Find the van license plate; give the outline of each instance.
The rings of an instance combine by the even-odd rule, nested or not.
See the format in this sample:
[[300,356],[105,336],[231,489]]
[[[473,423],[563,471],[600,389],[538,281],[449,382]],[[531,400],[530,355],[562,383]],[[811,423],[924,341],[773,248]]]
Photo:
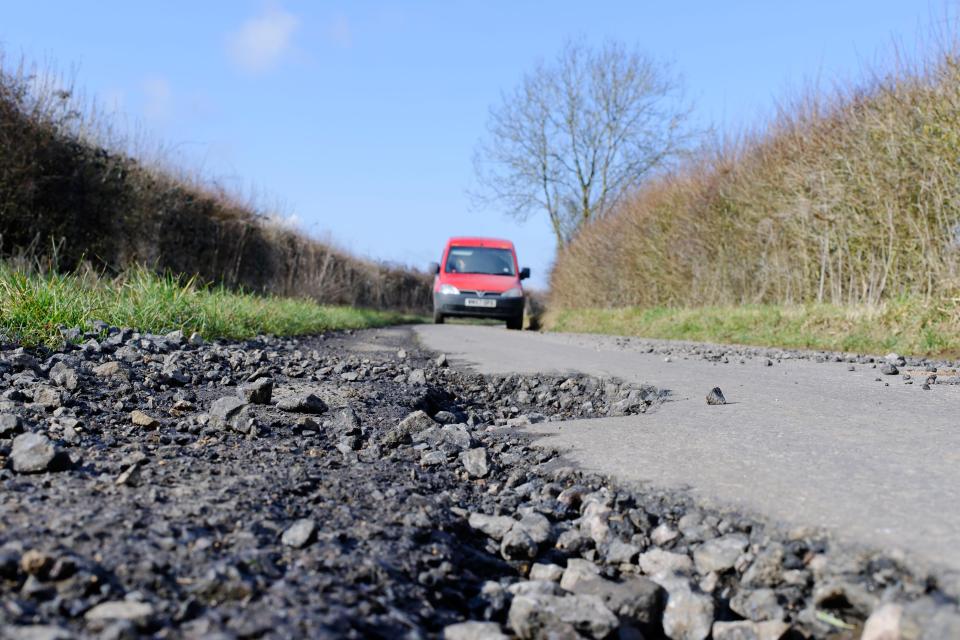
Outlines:
[[466,298],[464,301],[465,306],[471,307],[494,308],[496,307],[496,300],[494,299]]

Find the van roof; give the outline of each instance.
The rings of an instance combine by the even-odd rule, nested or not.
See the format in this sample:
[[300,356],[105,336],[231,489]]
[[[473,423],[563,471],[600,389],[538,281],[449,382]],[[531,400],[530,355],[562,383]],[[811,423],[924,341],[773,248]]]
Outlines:
[[511,241],[497,238],[477,237],[453,237],[448,240],[448,246],[456,245],[461,246],[489,247],[509,249],[513,249],[514,245]]

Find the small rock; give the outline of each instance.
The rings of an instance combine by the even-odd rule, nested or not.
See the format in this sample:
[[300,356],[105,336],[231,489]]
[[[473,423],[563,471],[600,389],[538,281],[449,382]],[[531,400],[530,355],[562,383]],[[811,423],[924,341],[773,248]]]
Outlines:
[[641,550],[638,546],[624,542],[617,537],[607,545],[604,556],[607,562],[612,565],[633,563]]
[[742,589],[730,601],[730,609],[747,619],[758,622],[769,620],[781,621],[784,617],[784,609],[778,602],[776,592],[768,588],[763,588],[752,591]]
[[63,391],[50,387],[42,386],[34,389],[33,400],[34,402],[49,410],[56,409],[63,406],[65,399]]
[[306,393],[287,397],[282,399],[277,402],[277,408],[283,411],[289,412],[300,413],[317,414],[325,412],[328,408],[325,402],[318,396],[313,393]]
[[650,537],[652,543],[658,546],[663,546],[676,539],[680,535],[678,531],[666,523],[662,523],[652,530]]
[[134,425],[150,429],[154,429],[160,426],[160,421],[153,417],[139,410],[134,410],[131,414],[131,420]]
[[119,361],[110,361],[93,368],[93,373],[99,377],[107,378],[123,376],[123,370]]
[[39,576],[46,579],[50,570],[53,566],[56,560],[54,557],[49,554],[36,549],[30,549],[23,553],[20,559],[20,567],[24,573],[33,576]]
[[536,558],[539,548],[538,544],[523,527],[512,526],[503,536],[500,547],[501,554],[505,560],[528,560]]
[[316,533],[316,523],[311,519],[300,519],[284,531],[281,536],[281,542],[286,546],[297,548],[303,548],[313,541]]
[[508,640],[508,636],[502,633],[500,626],[494,622],[469,621],[446,626],[443,630],[443,640]]
[[426,372],[422,369],[413,369],[409,374],[407,378],[408,384],[413,385],[425,385],[427,381],[426,378]]
[[470,527],[478,530],[497,541],[501,540],[514,525],[515,520],[507,516],[493,516],[477,513],[472,513],[468,518],[468,523]]
[[573,591],[580,595],[595,595],[600,597],[606,607],[619,617],[621,621],[628,621],[637,626],[646,627],[653,627],[659,622],[662,612],[665,593],[662,587],[653,581],[642,577],[627,577],[617,582],[598,577],[592,577],[577,582]]
[[74,640],[77,636],[68,630],[62,627],[51,625],[25,625],[21,626],[9,625],[0,630],[0,638],[7,640]]
[[595,564],[586,559],[576,558],[572,558],[567,561],[567,566],[560,581],[560,586],[567,591],[574,591],[579,583],[584,580],[590,580],[598,577],[600,573],[600,568]]
[[749,544],[749,539],[744,534],[729,534],[705,542],[694,550],[693,558],[697,571],[702,575],[712,572],[722,573],[734,567],[737,559]]
[[238,417],[244,407],[247,406],[245,402],[239,398],[234,396],[225,396],[214,401],[209,411],[211,422],[216,426],[229,426],[233,420]]
[[17,414],[3,413],[0,416],[0,438],[8,438],[14,435],[21,433],[23,429],[23,424],[21,419]]
[[56,363],[50,370],[48,375],[49,379],[58,385],[70,391],[76,390],[78,386],[78,376],[76,371],[61,361]]
[[442,368],[448,366],[448,360],[446,354],[439,354],[435,360],[435,366]]
[[693,561],[685,554],[669,552],[655,547],[640,555],[638,561],[643,573],[653,576],[658,575],[668,575],[676,573],[687,574],[693,572]]
[[273,380],[269,378],[263,377],[255,380],[249,383],[238,386],[239,397],[246,402],[254,404],[266,405],[270,403],[273,389]]
[[149,603],[121,600],[102,602],[87,611],[84,616],[87,621],[115,620],[128,620],[142,626],[153,614],[153,608]]
[[530,580],[540,581],[559,582],[564,574],[564,569],[558,565],[554,564],[534,563],[531,567],[529,575]]
[[426,429],[436,426],[436,422],[422,410],[417,410],[410,414],[403,420],[383,438],[383,445],[386,447],[394,447],[404,443],[410,442],[412,435]]
[[508,622],[514,633],[521,639],[544,638],[549,637],[553,634],[563,633],[562,629],[570,629],[568,633],[555,637],[581,637],[574,634],[580,634],[595,638],[606,638],[619,626],[619,620],[603,603],[599,597],[590,595],[557,596],[551,595],[526,595],[514,597],[508,615]]
[[898,367],[894,364],[888,362],[884,364],[880,367],[880,373],[884,375],[898,375],[899,371]]
[[55,471],[65,469],[69,463],[69,459],[65,453],[59,451],[47,437],[37,433],[29,432],[18,435],[14,440],[10,457],[12,461],[14,471],[21,473],[40,473],[46,471]]
[[727,403],[725,398],[720,388],[715,386],[706,396],[706,401],[708,405],[723,405]]
[[901,628],[901,621],[903,614],[903,607],[892,603],[888,603],[880,606],[871,613],[864,626],[861,640],[898,640],[902,637]]
[[664,634],[673,640],[703,640],[710,635],[714,619],[714,603],[710,597],[693,591],[686,579],[675,577],[660,578],[656,581],[667,591],[667,601],[662,620]]
[[741,621],[715,622],[712,629],[712,640],[781,640],[790,629],[790,625],[784,622],[772,620],[761,622],[756,622],[748,620]]
[[486,449],[482,447],[477,447],[463,452],[459,455],[463,465],[468,474],[472,477],[479,478],[486,476],[489,472],[488,458]]

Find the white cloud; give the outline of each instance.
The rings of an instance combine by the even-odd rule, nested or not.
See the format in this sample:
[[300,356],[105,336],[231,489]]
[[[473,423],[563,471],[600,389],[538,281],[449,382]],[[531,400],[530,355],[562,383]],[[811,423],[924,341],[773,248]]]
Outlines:
[[300,22],[296,16],[278,7],[269,7],[259,16],[249,19],[236,31],[228,36],[227,43],[227,52],[235,64],[246,71],[254,73],[262,73],[275,67],[291,47],[293,36]]
[[168,118],[172,114],[173,102],[173,92],[169,80],[159,76],[153,76],[145,79],[142,84],[145,100],[143,109],[145,117],[151,120],[160,120]]

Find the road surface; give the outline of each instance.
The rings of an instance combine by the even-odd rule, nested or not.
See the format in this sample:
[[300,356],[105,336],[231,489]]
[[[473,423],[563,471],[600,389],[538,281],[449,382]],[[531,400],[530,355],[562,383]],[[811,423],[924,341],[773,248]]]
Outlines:
[[[415,328],[424,347],[446,353],[455,366],[467,366],[485,374],[577,372],[652,384],[671,391],[670,399],[647,415],[541,424],[529,428],[544,445],[556,448],[587,470],[610,474],[623,480],[673,488],[684,487],[709,504],[739,508],[787,525],[824,527],[844,541],[886,551],[902,550],[921,563],[949,570],[960,570],[960,386],[935,385],[929,392],[896,376],[882,376],[869,365],[819,363],[809,360],[784,360],[765,367],[763,358],[719,364],[677,352],[668,363],[663,354],[645,353],[612,337],[507,331],[499,326],[423,325]],[[721,387],[730,405],[707,406],[704,395],[714,386]]]

